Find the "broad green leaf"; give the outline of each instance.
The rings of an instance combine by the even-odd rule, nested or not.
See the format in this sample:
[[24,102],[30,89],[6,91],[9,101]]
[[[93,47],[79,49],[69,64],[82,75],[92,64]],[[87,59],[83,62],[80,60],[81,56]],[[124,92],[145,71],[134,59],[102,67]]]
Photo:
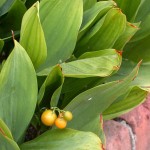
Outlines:
[[54,106],[52,107],[56,107],[58,102],[60,93],[61,91],[61,87],[63,83],[64,78],[63,77],[62,70],[61,72],[61,67],[58,65],[54,67],[53,68],[49,73],[41,87],[39,91],[38,98],[38,105],[41,105],[41,103],[45,103],[49,105],[48,106],[50,105],[50,99],[52,100],[51,103]]
[[84,11],[90,8],[95,4],[96,4],[97,0],[83,0],[83,5]]
[[29,9],[28,10],[25,14],[22,21],[20,42],[23,47],[24,47],[31,59],[35,68],[37,68],[46,60],[47,52],[47,48],[46,44],[43,30],[40,22],[39,13],[39,2],[37,2]]
[[66,63],[62,63],[61,65],[64,76],[69,77],[83,78],[88,77],[92,77],[96,76],[103,77],[109,76],[114,70],[118,70],[118,66],[119,67],[121,62],[119,54],[113,49],[109,49],[111,50],[106,50],[106,53],[105,50],[93,52],[82,54],[84,55],[80,57],[81,59],[74,61]]
[[6,136],[4,135],[3,134],[0,129],[0,150],[20,150],[20,149],[16,143],[14,143],[16,142]]
[[123,99],[119,101],[115,102],[111,105],[103,112],[103,116],[105,120],[111,119],[119,116],[128,112],[140,104],[143,103],[144,100],[148,93],[147,91],[143,90],[138,87],[134,86],[136,87],[133,87],[129,94]]
[[102,84],[104,79],[105,78],[95,77],[92,77],[88,78],[65,78],[65,82],[64,82],[62,90],[63,98],[61,99],[62,103],[61,107],[63,108],[75,97],[79,94],[86,90],[87,90],[97,85],[98,84]]
[[[78,41],[76,48],[75,55],[78,56],[79,56],[85,52],[90,51],[95,51],[103,49],[112,48],[115,42],[124,31],[126,26],[126,18],[124,14],[123,15],[119,8],[114,8],[110,10],[109,10],[105,17],[103,17],[100,21],[96,23],[90,31],[86,33],[86,35],[81,38],[82,39]],[[118,27],[119,25],[119,29]]]
[[[138,86],[146,90],[149,90],[150,80],[149,76],[150,72],[149,69],[150,71],[150,63],[142,63],[140,66],[139,72],[137,76],[132,83],[133,86]],[[113,81],[118,79],[121,80],[128,74],[129,74],[136,65],[136,63],[127,59],[123,59],[121,67],[119,71],[114,75],[107,79],[107,81]]]
[[136,15],[137,11],[137,9],[138,9],[140,4],[142,0],[135,0],[133,1],[129,0],[123,1],[125,0],[115,0],[115,1],[117,4],[120,9],[121,7],[121,9],[125,14],[127,17],[128,21],[133,21]]
[[140,40],[148,36],[149,34],[150,36],[150,28],[149,24],[150,20],[150,14],[148,15],[147,16],[144,20],[141,21],[140,30],[138,30],[138,31],[135,35],[131,40],[130,42],[133,42],[137,41],[137,43],[139,39]]
[[9,138],[13,140],[13,138],[11,133],[9,129],[5,123],[4,123],[2,119],[0,119],[0,129],[3,134]]
[[149,63],[150,61],[150,54],[149,56],[150,50],[150,35],[142,39],[137,41],[138,42],[132,42],[127,44],[125,47],[124,56],[123,54],[124,58],[126,58],[132,61],[137,62],[141,60],[143,60],[144,63]]
[[90,123],[86,125],[85,123],[84,127],[84,131],[88,130],[86,131],[88,131],[90,127],[91,130],[89,131],[95,133],[99,138],[100,136],[100,140],[101,138],[102,133],[100,132],[102,132],[101,128],[100,115],[99,114],[97,115],[92,119]]
[[90,125],[87,129],[88,124],[90,124],[91,120],[95,118],[95,116],[101,113],[107,109],[117,98],[127,92],[128,89],[131,82],[135,77],[137,74],[139,67],[139,63],[130,74],[125,78],[119,81],[110,82],[105,84],[100,85],[90,89],[80,94],[73,99],[64,109],[65,110],[70,110],[73,114],[74,117],[72,121],[70,122],[68,122],[68,127],[69,127],[81,130],[85,130],[84,128],[86,125],[86,131],[94,130],[90,128]]
[[101,18],[115,5],[114,1],[100,1],[102,2],[97,2],[92,8],[84,12],[83,16],[83,20],[82,23],[78,37],[78,41],[88,30],[90,30],[91,27]]
[[4,45],[4,42],[1,38],[0,41],[0,53]]
[[82,0],[65,0],[65,2],[61,0],[54,0],[56,1],[50,0],[42,0],[40,4],[40,17],[45,36],[46,40],[47,48],[48,50],[46,62],[42,65],[39,70],[43,70],[44,69],[65,61],[66,60],[71,56],[73,51],[75,47],[76,42],[78,33],[82,20],[83,8],[83,4]]
[[0,78],[0,117],[6,124],[10,130],[16,142],[20,141],[26,129],[27,128],[34,113],[35,108],[37,101],[37,87],[36,74],[31,61],[26,52],[16,40],[15,42],[15,46],[13,50],[6,61],[1,71]]
[[[83,44],[87,44],[88,40],[89,42],[91,38],[99,31],[103,24],[105,20],[106,16],[105,14],[101,19],[97,21],[95,25],[93,26],[92,27],[85,35],[85,36],[82,37],[77,43],[76,48],[74,52],[74,54],[77,58],[80,53],[82,54],[82,51],[81,49],[79,52],[78,47],[80,47],[82,45],[86,46]],[[88,49],[90,48],[87,48],[87,50],[85,52],[90,50]],[[83,52],[84,54],[84,50]]]
[[135,22],[141,22],[140,29],[135,35],[132,39],[131,41],[134,42],[142,39],[150,35],[150,24],[149,26],[150,18],[150,13],[149,0],[142,0],[141,4],[140,5],[136,15]]
[[0,3],[0,16],[1,16],[8,12],[10,8],[15,1],[16,0],[1,0]]
[[[148,14],[150,13],[149,0],[140,0],[142,1],[141,2],[136,15],[135,21],[140,22],[138,21],[143,21]],[[137,1],[133,2],[133,3],[137,3],[135,2]],[[139,1],[141,1],[139,0],[137,0]]]
[[120,50],[124,50],[123,49],[127,42],[129,42],[129,41],[133,36],[139,29],[138,26],[139,28],[140,23],[136,23],[132,24],[134,23],[130,24],[132,23],[127,23],[125,31],[120,36],[115,43],[113,47],[116,49]]
[[39,150],[43,149],[44,150],[50,150],[48,149],[55,150],[102,150],[102,145],[100,139],[94,134],[90,132],[86,132],[78,131],[70,129],[64,129],[62,130],[56,129],[54,130],[48,131],[38,137],[37,138],[22,145],[20,146],[21,150],[32,150],[34,149]]
[[7,37],[12,35],[11,30],[16,31],[20,30],[22,18],[26,10],[26,8],[24,4],[21,0],[15,0],[10,9],[7,15],[5,16],[7,17],[4,17],[1,23],[0,30],[0,37],[3,38],[7,38]]
[[[141,30],[138,31],[135,35],[131,41],[131,42],[126,45],[125,50],[124,57],[131,60],[136,62],[142,59],[143,61],[144,62],[149,63],[150,59],[149,55],[148,55],[150,50],[149,46],[150,40],[150,30],[149,26],[150,16],[150,11],[149,7],[147,7],[148,2],[146,0],[142,3],[143,5],[139,8],[138,16],[137,14],[138,19],[136,20],[141,19],[142,21],[141,26]],[[140,8],[142,8],[142,11],[139,10],[141,10]],[[140,12],[142,13],[140,15],[139,11]],[[145,8],[142,7],[146,6],[145,7]]]

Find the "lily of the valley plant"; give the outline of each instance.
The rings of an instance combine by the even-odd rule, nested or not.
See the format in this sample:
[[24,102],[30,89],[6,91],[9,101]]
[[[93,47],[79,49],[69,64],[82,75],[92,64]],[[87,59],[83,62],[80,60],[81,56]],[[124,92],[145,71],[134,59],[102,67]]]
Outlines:
[[113,119],[131,110],[144,101],[150,88],[150,21],[150,0],[114,0],[103,1],[91,0],[43,0],[39,1],[33,0],[2,0],[0,3],[0,53],[1,68],[0,77],[0,150],[84,150],[102,150],[105,146],[105,138],[102,126],[104,120]]

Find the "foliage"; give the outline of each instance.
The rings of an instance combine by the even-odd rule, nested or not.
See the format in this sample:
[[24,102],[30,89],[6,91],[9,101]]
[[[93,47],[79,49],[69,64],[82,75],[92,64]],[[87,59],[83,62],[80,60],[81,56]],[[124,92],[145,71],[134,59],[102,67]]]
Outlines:
[[[0,3],[0,59],[1,63],[0,84],[0,149],[9,150],[26,150],[35,149],[56,150],[63,149],[68,150],[72,149],[76,150],[81,149],[92,150],[102,150],[105,143],[105,137],[102,125],[104,119],[112,119],[133,109],[144,101],[150,89],[150,81],[149,77],[150,63],[150,57],[148,54],[150,50],[149,41],[150,43],[150,15],[149,0],[126,1],[118,0],[113,1],[111,0],[105,1],[97,0],[42,0],[39,2],[35,0],[2,0]],[[57,110],[52,124],[57,125],[56,118],[61,120],[61,114],[69,111],[71,116],[66,129],[58,129],[54,126],[47,127],[43,125],[40,119],[42,114],[45,109]],[[37,131],[36,138],[27,142],[26,134],[31,125]]]

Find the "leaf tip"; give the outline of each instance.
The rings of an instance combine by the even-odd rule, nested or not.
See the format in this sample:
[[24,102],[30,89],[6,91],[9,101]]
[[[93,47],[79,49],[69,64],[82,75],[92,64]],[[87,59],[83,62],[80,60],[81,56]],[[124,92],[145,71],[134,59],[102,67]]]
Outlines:
[[101,113],[100,118],[101,127],[103,130],[103,117]]
[[57,64],[57,66],[62,72],[62,68],[60,64]]
[[140,67],[140,65],[141,65],[143,60],[140,60],[138,64],[138,67]]
[[117,71],[118,70],[121,68],[118,66],[113,66],[113,70]]
[[2,135],[6,136],[6,135],[2,129],[1,127],[0,129],[0,133],[1,131]]
[[117,53],[121,56],[122,56],[123,52],[122,50],[118,51],[120,50],[116,50]]
[[12,30],[11,29],[12,37],[13,41],[15,41],[14,31]]
[[132,80],[132,81],[137,77],[139,68],[141,65],[143,60],[142,61],[141,59],[137,65],[138,68],[135,75]]
[[131,23],[128,22],[129,25],[134,28],[139,29],[140,29],[140,28]]
[[33,4],[33,7],[37,8],[39,11],[39,1],[37,1],[37,2]]

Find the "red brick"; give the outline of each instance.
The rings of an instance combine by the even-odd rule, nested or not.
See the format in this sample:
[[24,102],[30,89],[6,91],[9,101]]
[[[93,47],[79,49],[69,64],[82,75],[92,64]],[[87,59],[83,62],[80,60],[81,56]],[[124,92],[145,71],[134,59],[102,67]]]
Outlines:
[[150,95],[146,102],[139,106],[135,109],[130,112],[129,113],[122,116],[120,117],[123,119],[130,125],[133,131],[136,136],[136,150],[150,150],[150,133],[149,135],[150,127]]
[[132,150],[131,147],[130,134],[128,128],[121,124],[121,123],[111,120],[109,121],[105,121],[104,124],[104,130],[106,137],[106,150]]

